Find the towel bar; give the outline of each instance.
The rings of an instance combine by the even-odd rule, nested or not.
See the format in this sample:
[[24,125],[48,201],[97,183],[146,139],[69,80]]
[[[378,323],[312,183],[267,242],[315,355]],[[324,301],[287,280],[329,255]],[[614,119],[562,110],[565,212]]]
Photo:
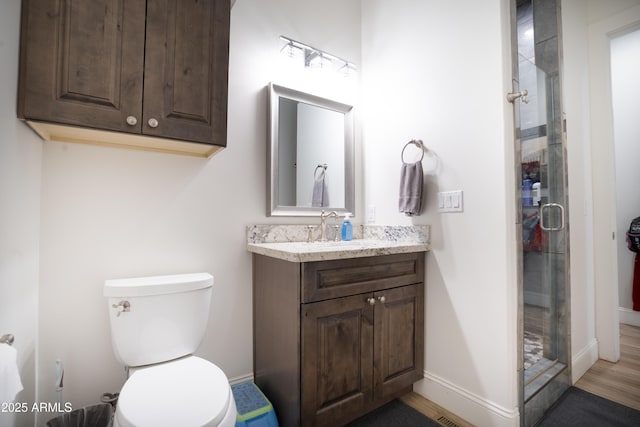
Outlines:
[[12,345],[14,341],[14,336],[11,334],[6,334],[0,337],[0,343],[4,343],[10,345]]

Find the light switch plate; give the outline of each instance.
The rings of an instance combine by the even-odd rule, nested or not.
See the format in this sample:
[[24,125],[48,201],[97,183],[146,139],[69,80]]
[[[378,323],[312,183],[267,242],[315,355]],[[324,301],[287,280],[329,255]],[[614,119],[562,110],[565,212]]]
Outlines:
[[376,222],[376,206],[374,205],[367,205],[366,221],[368,224],[372,224]]
[[438,212],[463,212],[463,190],[455,190],[457,191],[438,192]]

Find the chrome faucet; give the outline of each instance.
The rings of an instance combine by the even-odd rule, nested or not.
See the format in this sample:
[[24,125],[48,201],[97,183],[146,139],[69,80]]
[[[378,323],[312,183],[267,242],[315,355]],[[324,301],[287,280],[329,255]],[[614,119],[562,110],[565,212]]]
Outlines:
[[320,216],[321,223],[320,224],[321,232],[321,236],[319,241],[324,242],[328,241],[327,240],[326,233],[326,219],[333,216],[337,219],[338,215],[336,211],[332,211],[327,213],[326,214],[324,210],[322,210]]

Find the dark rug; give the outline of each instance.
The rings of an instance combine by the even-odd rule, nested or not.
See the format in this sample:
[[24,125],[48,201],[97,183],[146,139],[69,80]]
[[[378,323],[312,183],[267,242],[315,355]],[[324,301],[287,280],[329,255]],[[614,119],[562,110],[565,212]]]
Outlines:
[[559,426],[566,427],[576,426],[585,427],[640,427],[640,411],[600,397],[575,387],[570,387],[548,411],[537,425],[539,427],[555,427]]
[[398,400],[393,400],[387,404],[350,423],[345,427],[439,427],[443,427],[438,423],[430,419],[411,407]]

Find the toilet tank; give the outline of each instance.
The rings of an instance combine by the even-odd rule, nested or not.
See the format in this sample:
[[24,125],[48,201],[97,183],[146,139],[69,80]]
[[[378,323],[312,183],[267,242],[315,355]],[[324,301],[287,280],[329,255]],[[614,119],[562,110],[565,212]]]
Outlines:
[[204,336],[208,320],[213,282],[213,277],[208,273],[187,274],[107,280],[104,285],[104,296],[107,297],[113,349],[117,359],[127,366],[140,366],[164,362],[191,354],[198,348]]

